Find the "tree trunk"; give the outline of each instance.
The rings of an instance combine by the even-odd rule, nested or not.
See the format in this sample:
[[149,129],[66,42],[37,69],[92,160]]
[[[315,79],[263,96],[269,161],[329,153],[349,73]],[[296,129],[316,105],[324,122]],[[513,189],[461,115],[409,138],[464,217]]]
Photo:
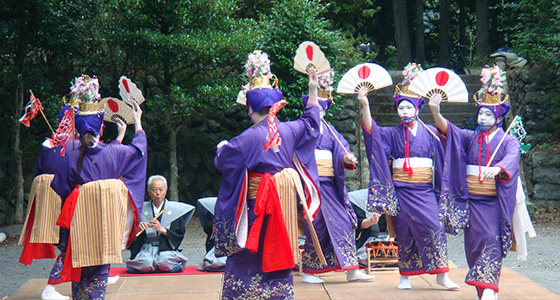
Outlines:
[[450,24],[450,4],[449,0],[442,0],[440,10],[440,58],[439,62],[440,66],[445,66],[449,59],[450,53],[450,46],[449,48],[450,41],[450,37],[449,33],[450,27],[449,22]]
[[170,171],[168,191],[168,199],[174,201],[178,201],[179,197],[178,196],[178,177],[179,177],[178,173],[177,152],[177,135],[182,126],[178,126],[174,128],[169,127],[169,155]]
[[489,4],[488,0],[476,0],[476,14],[477,18],[476,25],[477,29],[476,30],[477,37],[476,42],[476,55],[483,60],[487,59],[490,53],[489,50]]
[[465,0],[459,0],[459,10],[460,8],[459,17],[459,43],[462,45],[466,45],[467,41],[466,40],[466,23],[467,17],[466,4]]
[[[15,212],[14,219],[15,223],[20,224],[24,222],[24,185],[23,166],[22,152],[20,148],[21,139],[20,134],[20,123],[16,121],[14,125],[14,158],[16,183],[15,192],[15,199],[14,203],[15,207]],[[22,108],[24,104],[24,95],[23,84],[19,81],[16,92],[15,111],[16,119],[19,118],[20,113]]]
[[424,7],[423,0],[416,0],[415,7],[415,25],[416,29],[415,33],[416,47],[416,63],[423,63],[425,58],[424,41],[424,17],[423,19],[424,11]]
[[404,0],[393,0],[393,7],[395,22],[395,36],[397,52],[397,56],[398,68],[403,68],[410,62],[411,58],[411,53],[410,40],[408,28],[407,11],[407,2]]

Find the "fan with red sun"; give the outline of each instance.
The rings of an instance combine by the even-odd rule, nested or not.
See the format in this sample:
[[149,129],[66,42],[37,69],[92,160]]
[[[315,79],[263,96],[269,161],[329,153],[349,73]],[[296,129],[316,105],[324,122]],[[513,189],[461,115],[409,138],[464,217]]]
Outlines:
[[390,75],[386,69],[379,65],[374,63],[364,63],[355,66],[348,71],[342,78],[337,87],[336,93],[353,94],[357,93],[360,88],[364,86],[368,88],[368,92],[371,91],[380,89],[384,87],[389,86],[393,83]]
[[433,94],[438,93],[442,95],[444,102],[468,102],[468,91],[465,84],[459,75],[448,69],[442,68],[431,68],[424,71],[411,81],[409,88],[409,90],[430,99]]
[[122,75],[119,79],[119,87],[121,99],[127,104],[131,106],[130,98],[135,99],[138,104],[143,103],[145,99],[143,95],[141,90],[137,87],[135,83],[131,81],[128,77]]
[[309,67],[314,67],[317,71],[317,75],[331,70],[330,65],[324,54],[319,47],[314,43],[309,41],[305,41],[299,45],[294,58],[294,69],[299,72],[306,74]]
[[112,122],[115,123],[115,119],[119,118],[129,125],[134,123],[132,116],[132,108],[121,100],[116,98],[110,97],[106,97],[108,98],[104,98],[100,101],[100,105],[105,105],[104,116],[104,121]]

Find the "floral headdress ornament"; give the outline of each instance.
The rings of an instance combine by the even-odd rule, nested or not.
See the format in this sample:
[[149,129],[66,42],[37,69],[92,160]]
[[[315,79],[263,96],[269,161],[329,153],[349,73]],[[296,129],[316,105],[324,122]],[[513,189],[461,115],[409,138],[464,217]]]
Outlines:
[[421,73],[424,71],[420,64],[417,64],[412,62],[405,66],[405,67],[402,73],[404,76],[402,83],[402,85],[410,85],[411,81]]
[[318,79],[319,88],[326,91],[331,91],[333,90],[333,86],[332,86],[334,82],[333,78],[334,74],[334,71],[330,70],[332,71],[325,72],[317,75]]
[[496,65],[493,67],[489,67],[487,64],[481,71],[481,76],[480,80],[483,84],[480,90],[477,91],[473,97],[475,101],[480,105],[498,105],[507,102],[508,98],[509,98],[505,90],[507,86],[506,72],[502,70]]
[[95,101],[100,99],[101,97],[99,93],[99,79],[94,75],[92,79],[90,76],[82,74],[80,77],[75,77],[73,84],[70,89],[72,94],[74,98],[78,99],[82,102],[86,102],[91,103]]
[[[250,89],[263,87],[270,88],[269,79],[276,77],[272,73],[270,67],[270,61],[267,54],[260,50],[256,50],[248,55],[248,59],[245,65],[246,75],[250,80]],[[277,78],[274,82],[274,85],[277,86]]]
[[506,72],[502,71],[496,64],[491,69],[487,64],[481,71],[481,78],[480,80],[483,84],[482,88],[479,90],[479,94],[482,93],[487,93],[493,95],[497,95],[503,93],[504,89],[507,85],[506,76]]

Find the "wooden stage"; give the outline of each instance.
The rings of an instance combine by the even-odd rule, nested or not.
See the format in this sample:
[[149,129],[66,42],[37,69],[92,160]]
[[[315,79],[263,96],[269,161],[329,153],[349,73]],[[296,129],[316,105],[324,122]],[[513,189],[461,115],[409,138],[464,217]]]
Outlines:
[[[297,300],[310,299],[318,300],[337,299],[435,299],[476,299],[476,293],[474,287],[468,286],[463,282],[467,269],[452,268],[449,274],[454,281],[460,284],[461,289],[457,291],[448,291],[436,284],[434,275],[424,275],[411,277],[412,290],[398,290],[399,276],[398,271],[376,271],[372,273],[377,277],[370,282],[346,282],[345,272],[332,272],[318,276],[325,280],[325,284],[305,284],[301,282],[301,277],[294,271],[294,277],[295,295]],[[117,283],[109,286],[107,290],[106,299],[117,300],[180,299],[219,299],[222,283],[222,274],[198,275],[144,276],[130,277],[121,277]],[[560,300],[560,296],[555,294],[523,276],[509,269],[503,269],[500,286],[499,300],[518,299],[556,299]],[[24,284],[8,298],[9,300],[22,299],[40,299],[40,295],[48,279],[32,279]],[[66,295],[71,295],[70,283],[64,283],[57,287],[58,291]]]

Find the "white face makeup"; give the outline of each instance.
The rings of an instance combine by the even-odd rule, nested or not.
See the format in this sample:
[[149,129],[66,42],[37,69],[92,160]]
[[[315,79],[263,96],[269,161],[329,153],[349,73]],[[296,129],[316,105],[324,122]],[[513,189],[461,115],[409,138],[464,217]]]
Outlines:
[[481,107],[479,110],[477,120],[479,125],[487,126],[488,127],[492,127],[496,122],[496,118],[494,114],[490,109],[485,107]]
[[411,102],[405,100],[400,102],[397,108],[398,115],[401,120],[404,119],[410,119],[414,118],[416,114],[416,110],[414,106]]

